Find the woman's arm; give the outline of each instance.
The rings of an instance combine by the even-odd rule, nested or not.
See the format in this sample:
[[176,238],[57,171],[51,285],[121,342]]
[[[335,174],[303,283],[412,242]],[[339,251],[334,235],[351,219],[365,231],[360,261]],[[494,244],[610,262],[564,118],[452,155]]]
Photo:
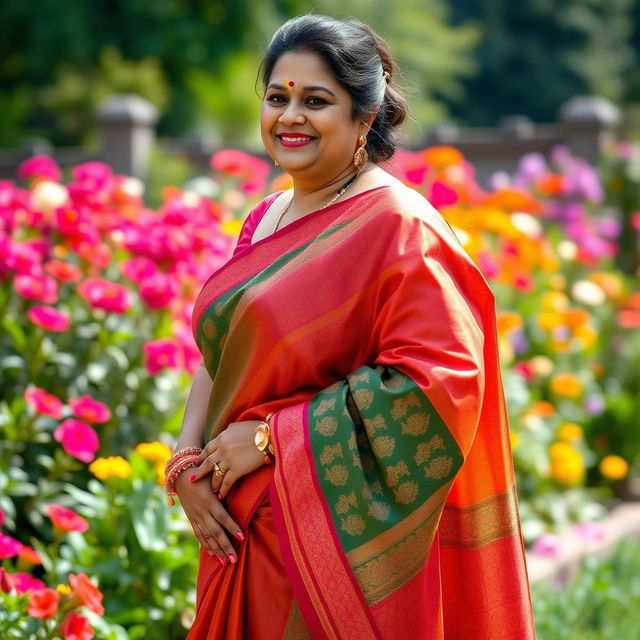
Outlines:
[[204,365],[200,365],[195,374],[187,402],[185,408],[181,431],[176,447],[176,449],[187,447],[202,447],[203,443],[206,424],[207,407],[212,386],[212,381]]

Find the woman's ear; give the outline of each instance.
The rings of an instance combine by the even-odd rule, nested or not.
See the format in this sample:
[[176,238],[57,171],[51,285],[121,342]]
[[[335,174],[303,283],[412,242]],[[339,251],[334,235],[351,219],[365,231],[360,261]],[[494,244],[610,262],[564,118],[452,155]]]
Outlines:
[[363,135],[366,137],[368,134],[375,119],[377,115],[378,111],[374,111],[365,119],[361,119],[361,130],[359,131],[359,135]]

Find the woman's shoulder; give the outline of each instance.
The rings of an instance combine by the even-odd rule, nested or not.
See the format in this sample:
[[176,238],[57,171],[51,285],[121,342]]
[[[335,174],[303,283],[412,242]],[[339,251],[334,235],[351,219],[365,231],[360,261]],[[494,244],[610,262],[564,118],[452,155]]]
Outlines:
[[234,255],[251,244],[254,233],[258,225],[271,205],[283,192],[278,191],[268,195],[253,206],[247,215],[243,223],[234,252]]

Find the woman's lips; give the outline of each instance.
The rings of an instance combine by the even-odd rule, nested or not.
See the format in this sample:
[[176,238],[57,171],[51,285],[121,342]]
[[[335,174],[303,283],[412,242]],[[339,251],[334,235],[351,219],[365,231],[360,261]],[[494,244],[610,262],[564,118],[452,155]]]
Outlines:
[[288,148],[305,146],[315,139],[315,137],[303,135],[295,134],[278,134],[277,136],[280,141],[281,145]]

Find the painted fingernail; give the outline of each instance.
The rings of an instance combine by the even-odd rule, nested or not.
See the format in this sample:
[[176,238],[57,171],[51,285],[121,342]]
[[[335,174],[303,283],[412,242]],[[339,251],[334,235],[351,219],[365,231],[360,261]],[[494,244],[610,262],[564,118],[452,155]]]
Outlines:
[[237,563],[237,559],[235,555],[233,554],[229,554],[229,560],[232,564],[236,564]]
[[222,566],[226,566],[228,561],[226,556],[222,555],[223,556],[219,556],[219,558],[221,562]]
[[196,478],[196,474],[195,473],[193,474],[189,477],[189,481],[192,482],[194,482]]
[[218,499],[221,500],[223,499],[223,496],[221,492],[219,493],[218,494]]
[[244,534],[241,531],[237,531],[234,535],[239,541],[243,542],[245,538]]
[[218,560],[221,564],[223,566],[225,566],[226,562],[224,561],[223,556],[217,555],[216,556]]

